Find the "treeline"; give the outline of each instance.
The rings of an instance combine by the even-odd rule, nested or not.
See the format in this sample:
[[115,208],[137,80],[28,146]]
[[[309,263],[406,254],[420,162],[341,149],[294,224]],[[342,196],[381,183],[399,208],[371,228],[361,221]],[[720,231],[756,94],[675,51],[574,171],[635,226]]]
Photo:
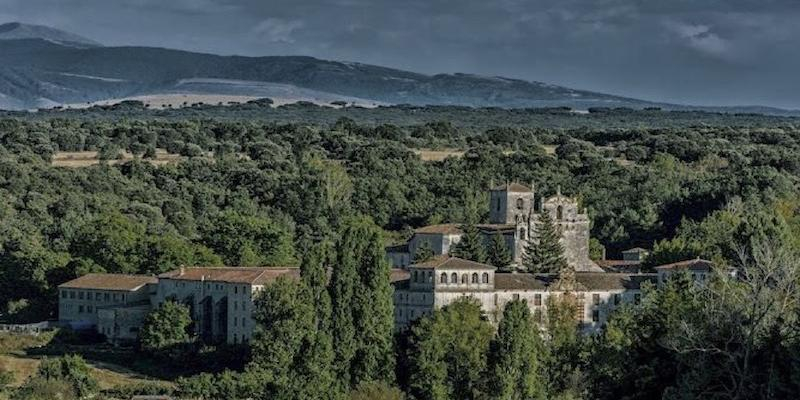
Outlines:
[[[655,260],[669,261],[696,255],[722,261],[739,235],[775,225],[796,233],[797,182],[800,171],[800,130],[779,119],[780,124],[749,127],[723,127],[553,130],[536,127],[496,126],[476,134],[445,121],[406,126],[359,124],[345,117],[328,126],[237,121],[195,120],[172,121],[144,120],[97,121],[84,119],[0,120],[0,271],[2,316],[7,320],[40,320],[54,315],[56,285],[89,271],[159,273],[184,265],[298,265],[297,239],[305,235],[332,239],[344,215],[366,215],[389,233],[387,241],[406,240],[413,228],[443,222],[463,222],[471,217],[463,199],[475,196],[476,222],[487,221],[489,183],[510,180],[534,184],[539,194],[552,194],[559,185],[564,193],[577,196],[593,220],[592,235],[612,257],[625,248],[657,246]],[[125,149],[141,157],[157,147],[188,155],[185,161],[159,168],[144,161],[70,169],[52,167],[48,161],[58,151],[100,150],[111,154]],[[422,161],[412,149],[431,148],[466,148],[465,156],[438,162]],[[555,154],[548,154],[543,147],[555,148]]]

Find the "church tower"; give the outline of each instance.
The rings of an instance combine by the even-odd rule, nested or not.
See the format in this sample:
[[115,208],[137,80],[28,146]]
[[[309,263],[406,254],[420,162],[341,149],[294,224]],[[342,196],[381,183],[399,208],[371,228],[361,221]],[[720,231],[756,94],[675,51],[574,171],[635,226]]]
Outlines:
[[527,225],[527,220],[533,209],[534,205],[534,193],[533,189],[517,183],[506,183],[506,184],[490,188],[490,224],[517,224]]

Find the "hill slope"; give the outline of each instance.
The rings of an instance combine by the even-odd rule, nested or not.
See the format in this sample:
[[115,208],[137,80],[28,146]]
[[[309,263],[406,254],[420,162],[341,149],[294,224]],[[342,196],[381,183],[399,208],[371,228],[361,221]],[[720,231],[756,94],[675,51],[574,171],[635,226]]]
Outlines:
[[288,85],[294,92],[311,91],[317,99],[350,101],[354,99],[383,103],[423,105],[427,104],[517,108],[565,106],[580,109],[592,107],[641,107],[658,106],[671,109],[684,109],[688,107],[655,103],[612,95],[572,89],[538,82],[463,74],[428,75],[365,64],[321,60],[311,57],[289,56],[254,57],[222,56],[159,48],[139,47],[101,47],[85,39],[48,28],[6,23],[0,30],[0,54],[4,55],[0,68],[0,108],[13,109],[47,107],[63,104],[90,103],[104,100],[158,94],[183,93],[268,96],[276,85]]

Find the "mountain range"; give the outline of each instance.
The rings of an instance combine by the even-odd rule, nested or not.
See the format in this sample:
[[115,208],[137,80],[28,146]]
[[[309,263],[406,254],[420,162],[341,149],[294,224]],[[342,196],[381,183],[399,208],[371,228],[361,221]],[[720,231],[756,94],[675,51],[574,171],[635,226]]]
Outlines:
[[281,97],[289,99],[322,102],[342,101],[362,104],[462,105],[466,106],[518,108],[527,107],[569,107],[583,110],[593,107],[658,107],[675,110],[696,109],[733,112],[752,112],[794,115],[798,112],[765,107],[697,107],[652,102],[620,96],[573,89],[545,83],[458,73],[430,75],[359,63],[322,60],[303,56],[275,56],[259,57],[225,56],[151,47],[109,47],[80,36],[48,27],[18,23],[0,24],[0,109],[30,109],[83,104],[142,96],[185,94],[261,97]]

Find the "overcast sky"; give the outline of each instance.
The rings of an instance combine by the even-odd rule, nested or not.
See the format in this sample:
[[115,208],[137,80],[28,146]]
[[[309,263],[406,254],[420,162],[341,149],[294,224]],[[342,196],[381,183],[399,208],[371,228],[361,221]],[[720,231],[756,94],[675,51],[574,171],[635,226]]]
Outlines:
[[706,105],[740,105],[761,104],[800,109],[800,0],[340,0],[318,1],[290,0],[0,0],[0,22],[20,21],[47,25],[77,33],[108,45],[148,45],[224,54],[259,55],[308,55],[326,59],[365,62],[426,73],[463,72],[521,78],[653,100]]

